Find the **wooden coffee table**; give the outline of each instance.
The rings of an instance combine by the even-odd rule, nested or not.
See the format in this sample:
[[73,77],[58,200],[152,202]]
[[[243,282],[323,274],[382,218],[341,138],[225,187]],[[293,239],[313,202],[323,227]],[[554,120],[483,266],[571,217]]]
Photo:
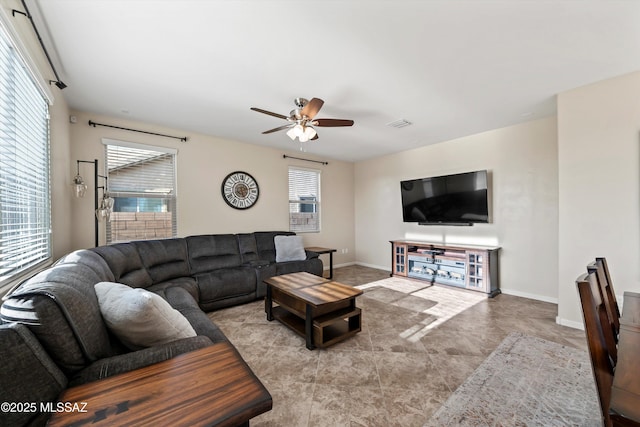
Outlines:
[[168,360],[128,372],[67,389],[59,398],[59,402],[85,403],[84,412],[54,412],[48,423],[49,426],[128,426],[141,425],[176,426],[248,426],[250,419],[273,408],[271,395],[253,373],[232,345],[225,341],[198,350],[182,354]]
[[[306,339],[306,348],[311,350],[317,347],[327,347],[354,335],[361,331],[361,309],[356,307],[356,297],[364,293],[359,289],[304,272],[271,277],[264,281],[267,286],[265,302],[265,309],[267,320],[271,321],[275,318]],[[274,301],[279,306],[273,307]]]

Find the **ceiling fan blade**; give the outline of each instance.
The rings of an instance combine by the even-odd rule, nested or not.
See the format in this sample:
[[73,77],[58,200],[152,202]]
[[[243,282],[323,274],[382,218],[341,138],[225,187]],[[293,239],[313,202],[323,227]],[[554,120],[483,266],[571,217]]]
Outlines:
[[285,125],[278,127],[262,132],[262,134],[267,134],[290,128],[296,125],[294,124],[289,124]]
[[303,108],[301,111],[301,116],[307,116],[307,118],[312,119],[319,111],[322,107],[324,103],[323,99],[316,98],[312,98]]
[[352,126],[355,122],[353,120],[341,119],[317,119],[313,121],[315,126],[334,127]]
[[254,111],[258,112],[272,116],[286,120],[290,119],[289,118],[289,117],[284,115],[272,112],[258,108],[254,107],[249,108]]

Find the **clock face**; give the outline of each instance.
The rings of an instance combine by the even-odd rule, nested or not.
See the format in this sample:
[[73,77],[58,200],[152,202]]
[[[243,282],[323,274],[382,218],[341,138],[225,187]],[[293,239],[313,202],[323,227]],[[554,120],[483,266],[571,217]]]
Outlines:
[[247,209],[254,205],[259,196],[259,188],[255,179],[248,173],[240,171],[236,171],[231,173],[225,177],[222,183],[221,190],[223,198],[228,205],[237,209]]

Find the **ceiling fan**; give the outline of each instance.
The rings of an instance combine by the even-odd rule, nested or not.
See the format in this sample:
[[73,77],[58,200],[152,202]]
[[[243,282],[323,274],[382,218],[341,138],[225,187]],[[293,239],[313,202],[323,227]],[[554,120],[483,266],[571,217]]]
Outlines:
[[272,112],[251,106],[251,110],[286,120],[289,122],[285,125],[281,126],[262,132],[263,134],[267,134],[282,130],[288,129],[287,134],[293,141],[297,137],[300,142],[304,142],[318,139],[318,135],[314,127],[337,127],[352,126],[355,121],[344,119],[315,119],[316,115],[323,105],[324,101],[318,98],[312,98],[310,101],[304,98],[296,98],[294,102],[297,108],[291,111],[288,116]]

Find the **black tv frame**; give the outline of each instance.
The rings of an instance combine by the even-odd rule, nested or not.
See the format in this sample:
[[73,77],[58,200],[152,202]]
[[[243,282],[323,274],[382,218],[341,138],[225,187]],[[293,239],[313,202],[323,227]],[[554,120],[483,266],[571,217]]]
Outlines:
[[[490,210],[489,179],[489,174],[488,170],[477,170],[473,171],[459,173],[413,179],[403,180],[400,182],[401,186],[401,199],[403,214],[403,222],[410,223],[416,223],[419,225],[434,225],[457,226],[472,226],[477,223],[485,224],[490,222]],[[405,200],[405,190],[403,190],[403,183],[412,183],[443,179],[460,175],[475,174],[480,173],[478,172],[484,173],[486,185],[486,220],[475,220],[453,221],[439,220],[431,221],[407,220],[405,213],[405,207],[408,205]]]

